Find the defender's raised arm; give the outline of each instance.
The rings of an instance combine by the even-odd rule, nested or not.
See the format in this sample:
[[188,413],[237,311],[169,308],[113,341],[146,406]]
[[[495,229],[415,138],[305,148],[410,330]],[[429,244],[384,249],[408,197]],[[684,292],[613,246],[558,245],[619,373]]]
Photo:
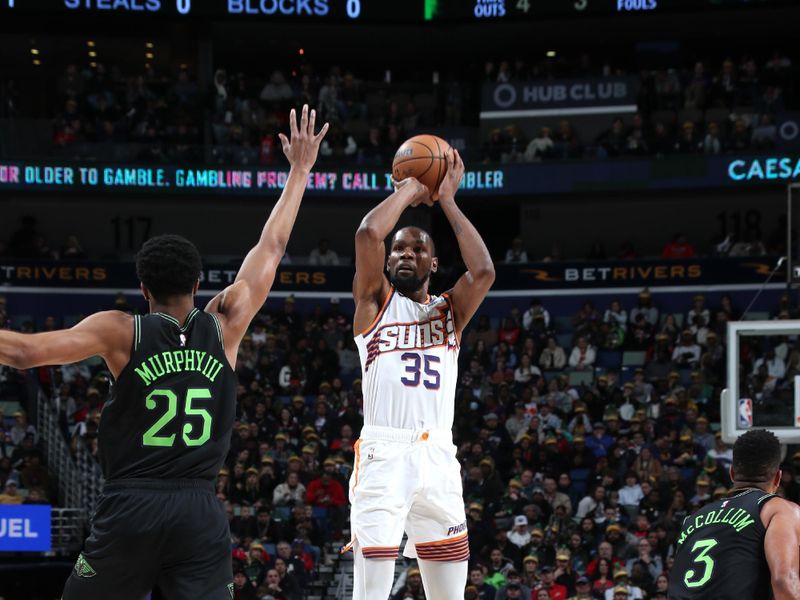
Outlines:
[[233,365],[235,361],[236,349],[252,319],[263,305],[272,286],[277,268],[285,252],[298,212],[310,172],[316,160],[320,144],[329,127],[327,123],[315,134],[316,112],[304,104],[298,127],[295,109],[290,112],[290,140],[283,133],[279,134],[283,150],[290,164],[290,172],[285,186],[262,231],[259,241],[246,256],[233,284],[213,299],[205,310],[221,313],[223,330],[226,338],[226,352]]

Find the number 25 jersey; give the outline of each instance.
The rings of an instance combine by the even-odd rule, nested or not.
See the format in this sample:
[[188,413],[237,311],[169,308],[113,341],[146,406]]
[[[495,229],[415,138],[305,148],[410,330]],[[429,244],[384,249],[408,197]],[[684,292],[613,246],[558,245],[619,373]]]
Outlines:
[[427,429],[452,429],[454,417],[455,388],[457,383],[459,342],[456,334],[451,300],[448,294],[430,297],[426,303],[419,303],[399,293],[392,287],[378,315],[367,330],[355,337],[362,368],[364,426],[378,426],[412,430]]
[[221,328],[216,316],[193,308],[182,325],[173,317],[160,313],[134,317],[134,341],[130,360],[114,384],[110,398],[103,407],[98,435],[99,456],[104,477],[108,480],[137,478],[160,479],[198,479],[215,480],[229,449],[236,399],[236,377],[225,355]]

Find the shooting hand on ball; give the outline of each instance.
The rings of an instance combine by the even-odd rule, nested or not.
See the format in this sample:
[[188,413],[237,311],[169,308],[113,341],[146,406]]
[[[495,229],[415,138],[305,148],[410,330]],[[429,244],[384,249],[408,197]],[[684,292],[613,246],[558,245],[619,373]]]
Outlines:
[[403,190],[409,192],[409,206],[415,207],[423,203],[429,206],[433,206],[433,201],[430,197],[430,193],[427,187],[414,177],[408,177],[399,181],[392,178],[392,182],[396,192]]
[[317,135],[315,132],[316,110],[309,110],[308,104],[303,106],[299,127],[297,122],[296,111],[291,109],[289,122],[291,140],[282,133],[278,134],[283,151],[292,167],[301,169],[310,172],[316,160],[321,142],[328,130],[329,124],[325,123]]
[[439,187],[438,194],[439,200],[443,202],[453,201],[465,171],[464,163],[457,150],[453,149],[445,154],[447,163],[447,172]]

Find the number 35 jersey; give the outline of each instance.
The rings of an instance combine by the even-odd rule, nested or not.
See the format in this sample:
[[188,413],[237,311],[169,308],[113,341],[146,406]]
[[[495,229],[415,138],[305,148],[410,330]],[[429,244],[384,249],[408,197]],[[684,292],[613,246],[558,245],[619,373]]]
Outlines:
[[670,600],[768,600],[772,598],[769,570],[764,551],[765,530],[760,517],[760,511],[767,502],[775,496],[758,489],[750,488],[731,496],[710,502],[684,520],[678,540],[674,566],[670,572],[668,594]]
[[215,480],[228,452],[235,413],[236,377],[225,356],[221,327],[216,316],[193,308],[183,324],[171,316],[160,313],[134,317],[134,338],[130,361],[120,374],[102,411],[98,440],[99,457],[104,477],[108,480],[139,478],[158,479],[198,479]]
[[459,342],[456,334],[451,299],[447,294],[430,297],[427,303],[419,303],[401,294],[392,288],[376,318],[367,330],[355,337],[362,366],[363,409],[365,426],[378,426],[412,430],[453,429],[455,389],[457,384]]

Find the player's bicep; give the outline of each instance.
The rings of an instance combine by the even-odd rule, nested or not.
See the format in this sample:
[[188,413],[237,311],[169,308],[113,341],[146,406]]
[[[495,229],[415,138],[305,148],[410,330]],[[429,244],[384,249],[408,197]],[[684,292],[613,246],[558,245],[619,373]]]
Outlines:
[[263,306],[267,296],[262,296],[259,290],[252,290],[246,280],[237,280],[212,299],[205,308],[206,312],[218,314],[220,323],[223,330],[223,336],[226,341],[226,346],[237,347],[254,317]]
[[[774,579],[777,574],[784,574],[790,572],[797,572],[800,561],[800,535],[798,531],[798,522],[800,518],[800,510],[795,506],[785,502],[784,506],[780,506],[770,521],[765,538],[764,544],[765,554],[770,570]],[[779,499],[772,502],[781,502]]]
[[129,325],[131,318],[115,311],[110,311],[93,314],[69,329],[22,336],[20,340],[23,359],[23,363],[30,367],[57,364],[68,364],[78,362],[94,356],[100,356],[107,360],[121,341],[128,340],[128,347],[132,341],[132,329]]

